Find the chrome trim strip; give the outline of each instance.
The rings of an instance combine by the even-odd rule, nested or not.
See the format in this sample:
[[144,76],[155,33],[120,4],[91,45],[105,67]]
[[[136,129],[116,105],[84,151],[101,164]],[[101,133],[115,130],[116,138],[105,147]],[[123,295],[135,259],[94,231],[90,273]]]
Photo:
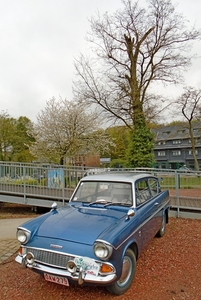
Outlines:
[[29,233],[31,233],[31,231],[23,227],[19,226],[18,228],[17,226],[17,230],[23,230]]
[[112,244],[104,240],[100,239],[96,239],[94,243],[94,245],[98,242],[100,242],[112,247],[113,248],[114,248]]
[[81,206],[77,209],[86,210],[101,210],[106,211],[107,209],[106,208],[96,207],[85,206]]
[[[53,253],[66,256],[77,258],[82,257],[86,257],[82,255],[79,255],[72,254],[65,252],[57,251],[50,249],[35,247],[30,247],[26,245],[19,245],[23,248],[31,250],[32,249],[33,249],[37,251],[42,251],[46,252]],[[94,262],[100,263],[102,264],[103,262],[102,261],[91,258],[89,259],[96,261]]]

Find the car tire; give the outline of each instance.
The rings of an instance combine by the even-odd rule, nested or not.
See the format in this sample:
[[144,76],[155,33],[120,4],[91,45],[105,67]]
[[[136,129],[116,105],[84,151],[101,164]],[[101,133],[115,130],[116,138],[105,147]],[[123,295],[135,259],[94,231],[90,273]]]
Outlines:
[[121,278],[116,282],[114,284],[107,287],[106,288],[109,292],[116,295],[120,295],[126,292],[130,287],[133,281],[135,275],[136,267],[136,258],[134,252],[130,249],[128,248],[125,253],[123,260],[122,273]]
[[162,219],[162,224],[160,229],[157,233],[156,236],[159,237],[163,237],[165,233],[166,227],[166,213],[164,213]]

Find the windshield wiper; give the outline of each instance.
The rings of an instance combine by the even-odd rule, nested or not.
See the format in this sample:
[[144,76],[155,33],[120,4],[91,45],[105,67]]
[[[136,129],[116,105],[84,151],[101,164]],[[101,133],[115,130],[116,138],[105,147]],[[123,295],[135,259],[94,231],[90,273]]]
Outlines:
[[118,205],[120,206],[124,206],[128,207],[126,206],[130,207],[131,205],[131,204],[120,202],[109,202],[105,204],[104,207],[111,205],[115,205],[113,206],[117,205],[118,207]]

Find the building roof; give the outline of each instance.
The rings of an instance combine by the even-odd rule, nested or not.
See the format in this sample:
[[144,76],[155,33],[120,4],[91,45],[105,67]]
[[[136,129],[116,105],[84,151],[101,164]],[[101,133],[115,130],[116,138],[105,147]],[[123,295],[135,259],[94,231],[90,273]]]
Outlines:
[[[160,141],[164,141],[178,139],[186,139],[190,138],[189,129],[189,127],[187,123],[185,124],[180,124],[168,126],[160,127],[161,128],[152,129],[155,135],[155,140],[156,142]],[[199,123],[197,122],[192,124],[193,130],[193,134],[195,138],[201,136],[201,123]]]

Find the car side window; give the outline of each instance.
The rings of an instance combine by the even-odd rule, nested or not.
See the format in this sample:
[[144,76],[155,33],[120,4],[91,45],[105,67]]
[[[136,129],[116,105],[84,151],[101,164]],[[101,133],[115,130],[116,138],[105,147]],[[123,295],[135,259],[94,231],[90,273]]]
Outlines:
[[151,195],[147,179],[143,179],[138,181],[137,180],[135,189],[136,191],[136,202],[137,206],[138,206],[145,202],[152,197],[151,196]]
[[154,196],[158,194],[159,192],[159,184],[157,179],[152,178],[151,177],[148,181],[152,196]]

